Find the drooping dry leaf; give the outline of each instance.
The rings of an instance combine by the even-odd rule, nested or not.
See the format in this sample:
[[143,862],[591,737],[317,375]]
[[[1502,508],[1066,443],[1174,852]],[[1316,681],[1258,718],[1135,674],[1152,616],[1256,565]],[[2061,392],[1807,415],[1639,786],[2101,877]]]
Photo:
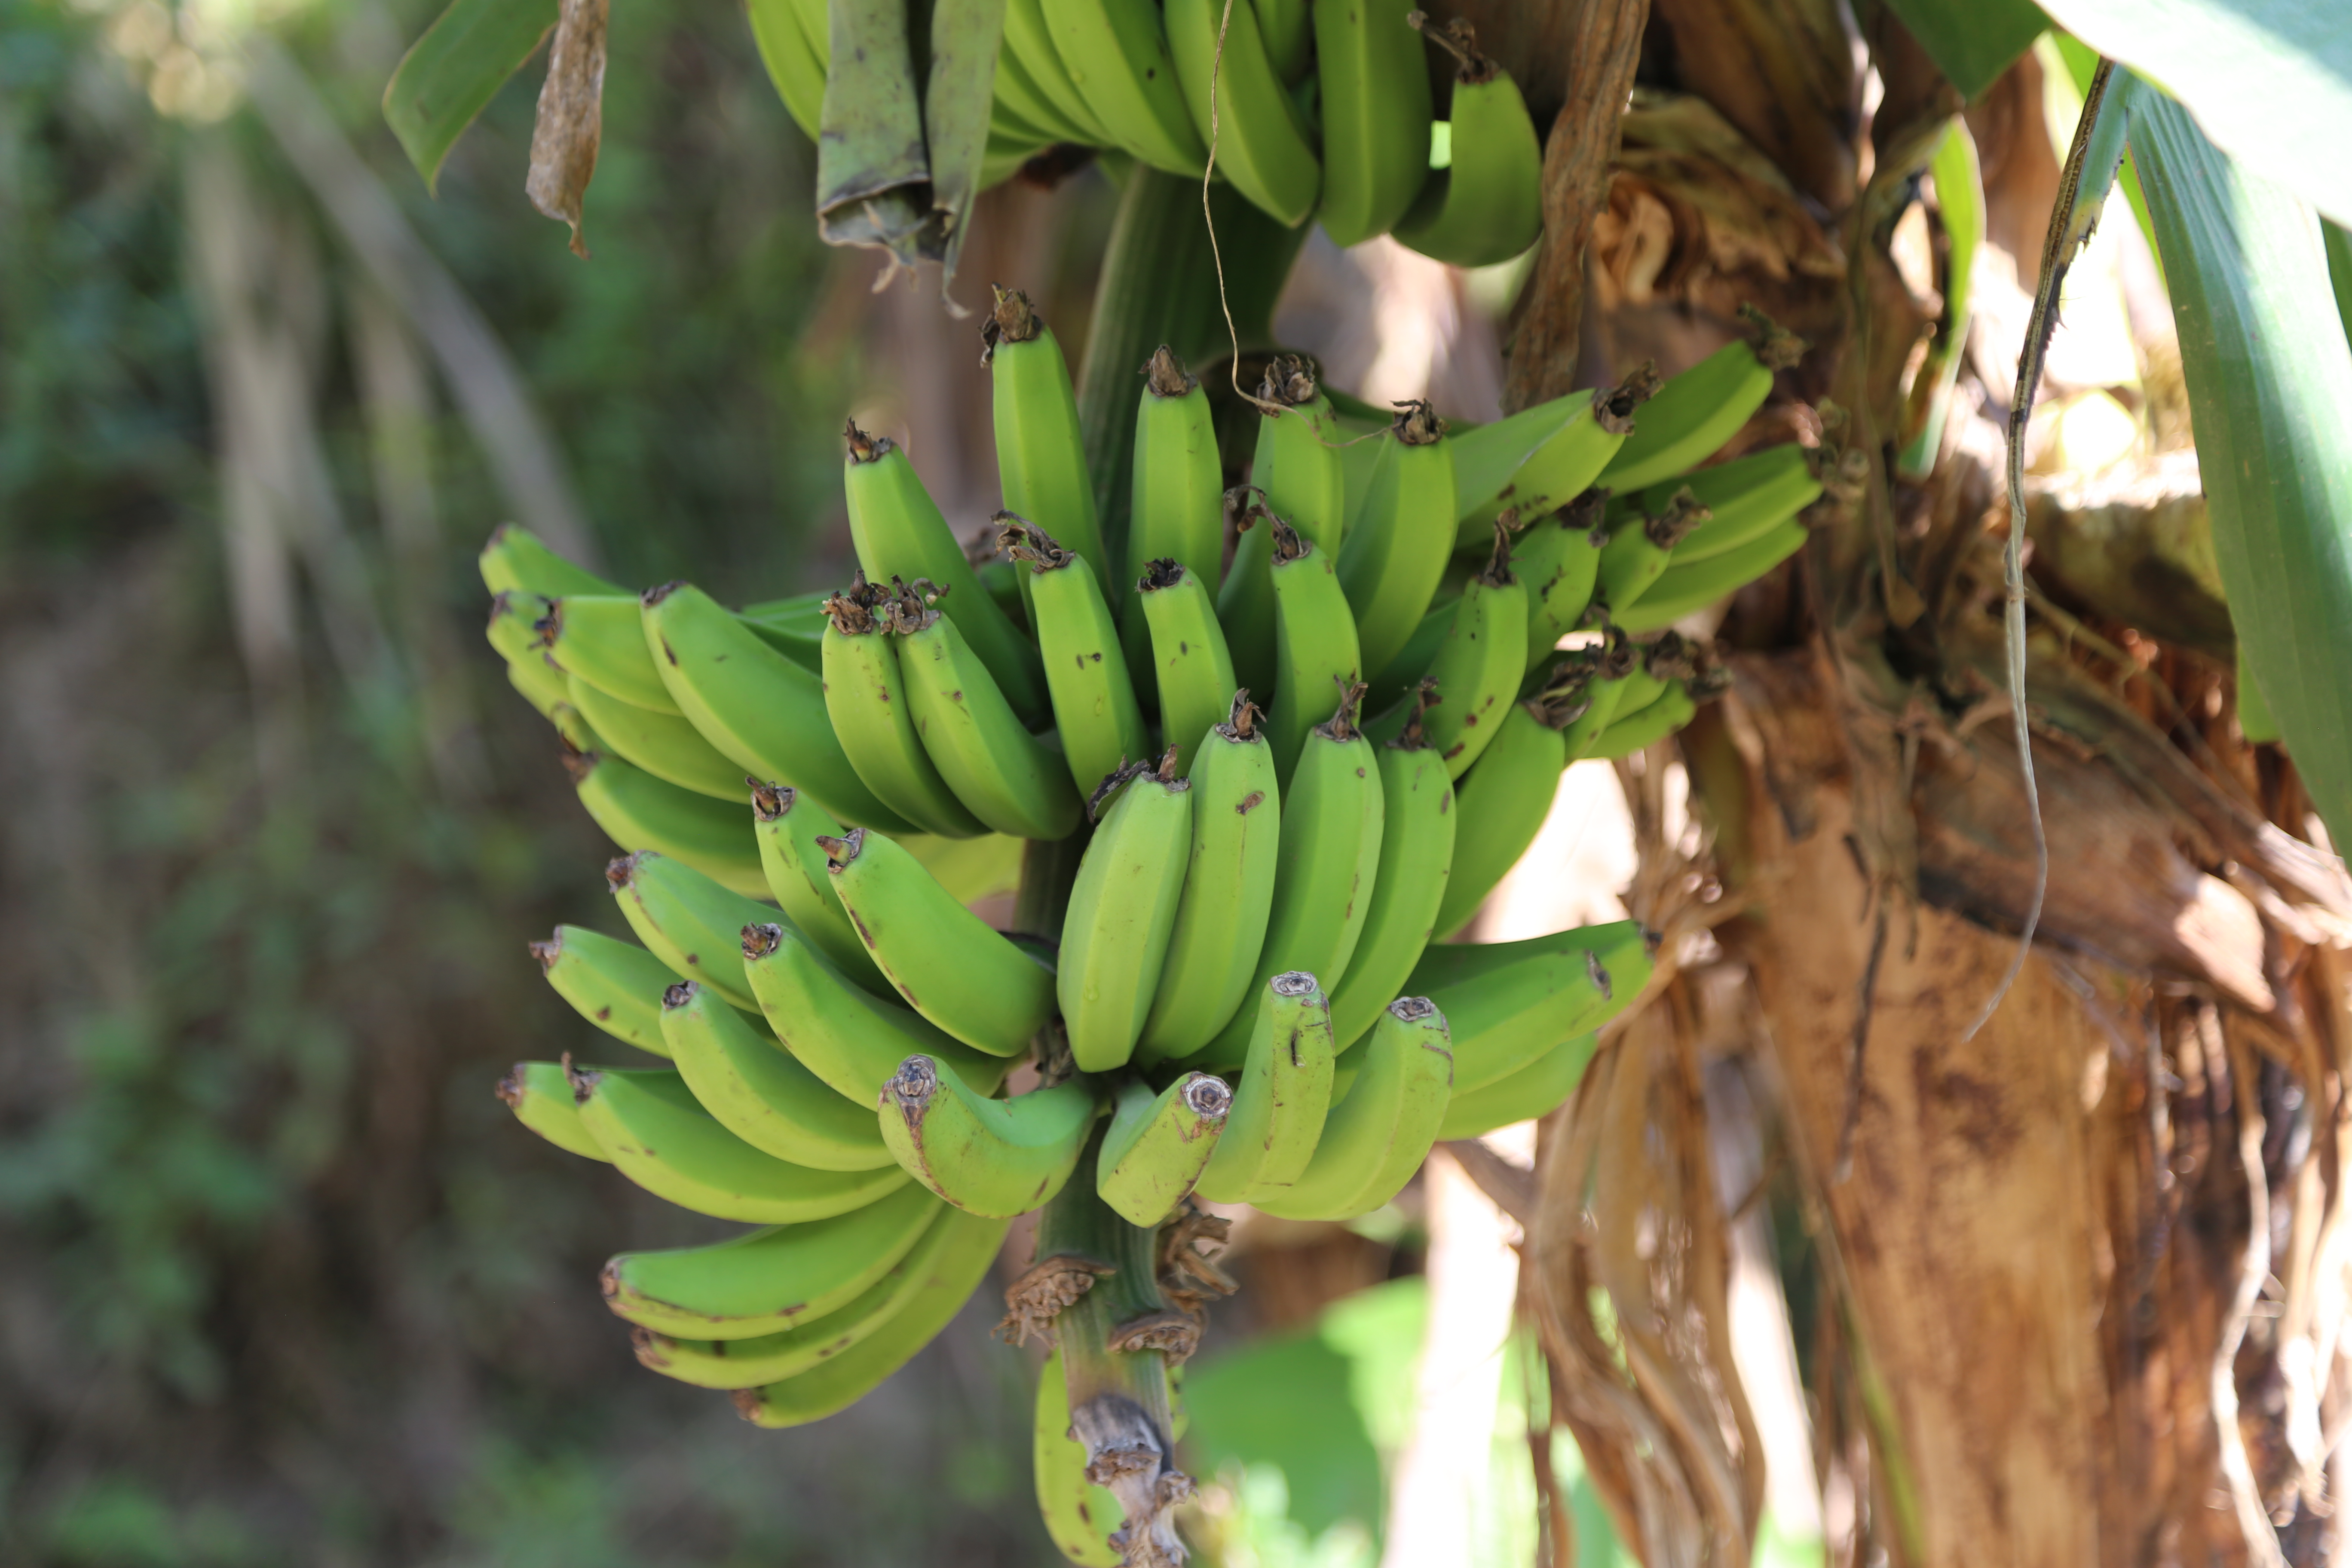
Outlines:
[[601,96],[605,66],[608,0],[564,0],[550,55],[549,71],[538,103],[525,193],[541,213],[570,226],[572,252],[584,258],[588,256],[582,231],[584,193],[593,176],[601,138]]

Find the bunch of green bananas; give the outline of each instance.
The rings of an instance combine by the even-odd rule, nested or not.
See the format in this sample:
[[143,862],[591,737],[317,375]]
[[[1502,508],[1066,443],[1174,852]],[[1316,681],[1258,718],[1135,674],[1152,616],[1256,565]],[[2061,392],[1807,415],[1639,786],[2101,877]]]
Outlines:
[[[850,426],[845,483],[859,575],[841,592],[733,610],[684,583],[627,595],[505,527],[482,553],[493,642],[517,687],[560,730],[583,805],[625,851],[606,878],[635,944],[568,925],[534,948],[550,984],[593,1025],[666,1067],[520,1063],[500,1090],[526,1126],[686,1208],[759,1227],[718,1245],[615,1258],[604,1284],[651,1369],[735,1395],[752,1420],[790,1426],[842,1409],[934,1336],[985,1273],[1011,1219],[1050,1203],[1075,1177],[1145,1233],[1192,1215],[1193,1195],[1298,1218],[1347,1219],[1388,1204],[1438,1139],[1467,1137],[1552,1110],[1572,1090],[1600,1028],[1646,983],[1653,939],[1629,921],[1506,944],[1446,944],[1529,844],[1570,761],[1626,754],[1685,723],[1709,685],[1701,650],[1677,636],[1632,637],[1733,589],[1794,550],[1818,483],[1794,447],[1690,472],[1759,406],[1771,377],[1740,343],[1660,386],[1649,376],[1455,432],[1418,402],[1384,422],[1333,402],[1301,359],[1279,357],[1265,377],[1249,485],[1227,491],[1206,395],[1164,348],[1144,367],[1130,521],[1115,554],[1099,523],[1062,352],[1020,295],[1003,294],[989,323],[1004,558],[978,572],[898,447]],[[971,912],[947,851],[995,837],[1081,845],[1058,931],[1007,935]],[[1037,1087],[1004,1093],[1024,1060]],[[1085,1503],[1058,1480],[1051,1508]]]
[[[1289,226],[1318,217],[1342,247],[1392,231],[1401,242],[1440,259],[1471,267],[1509,260],[1533,245],[1540,227],[1540,139],[1516,82],[1479,49],[1467,22],[1437,26],[1405,0],[1312,5],[1298,0],[1004,0],[981,184],[994,184],[1050,147],[1079,146],[1197,180],[1207,169],[1213,135],[1216,171],[1251,203]],[[915,31],[900,0],[752,0],[750,16],[761,55],[789,110],[814,140],[824,124],[835,16],[897,39]],[[1454,67],[1445,119],[1437,119],[1424,36]],[[871,28],[859,22],[866,12],[885,13]]]

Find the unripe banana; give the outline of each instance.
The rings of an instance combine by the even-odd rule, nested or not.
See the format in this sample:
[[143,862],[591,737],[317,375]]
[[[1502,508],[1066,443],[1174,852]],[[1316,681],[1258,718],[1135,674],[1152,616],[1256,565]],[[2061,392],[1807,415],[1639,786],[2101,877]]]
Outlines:
[[535,624],[545,616],[551,602],[522,590],[500,590],[494,595],[486,626],[488,641],[507,665],[510,680],[521,695],[544,715],[551,718],[554,707],[569,702],[568,679],[548,660]]
[[871,1104],[908,1055],[920,1052],[945,1065],[980,1094],[992,1094],[1013,1064],[1003,1058],[971,1050],[908,1008],[872,995],[845,981],[798,930],[776,922],[744,927],[740,945],[746,978],[769,1024],[792,1055],[830,1087],[862,1109]]
[[1466,584],[1446,636],[1429,668],[1440,700],[1423,717],[1430,745],[1442,760],[1449,777],[1458,779],[1476,762],[1492,741],[1526,674],[1528,601],[1516,574],[1507,536],[1499,530],[1490,563]]
[[897,648],[890,637],[891,591],[867,583],[861,571],[848,592],[829,598],[821,654],[825,710],[834,732],[859,777],[885,805],[928,832],[950,837],[975,837],[986,829],[956,797],[924,749],[907,697]]
[[1298,356],[1276,355],[1258,387],[1258,400],[1282,408],[1280,415],[1262,407],[1251,471],[1251,481],[1262,493],[1265,506],[1320,549],[1336,557],[1343,545],[1349,508],[1340,447],[1349,438],[1309,363]]
[[558,714],[569,715],[592,743],[577,749],[594,750],[593,737],[570,704],[568,678],[536,656],[530,659],[505,665],[509,679],[519,695],[562,731],[563,727]]
[[1696,701],[1679,681],[1637,712],[1618,718],[1601,736],[1590,752],[1596,758],[1610,760],[1630,755],[1682,729],[1696,715]]
[[930,1194],[911,1183],[905,1183],[867,1207],[811,1223],[764,1227],[705,1246],[620,1254],[606,1262],[600,1279],[607,1307],[618,1317],[646,1329],[707,1341],[742,1342],[819,1320],[856,1301],[933,1232],[949,1212]]
[[751,783],[752,815],[767,890],[793,924],[844,976],[876,995],[895,996],[896,993],[877,965],[835,893],[820,838],[838,837],[847,829],[813,799],[785,786]]
[[701,1106],[732,1133],[761,1152],[799,1165],[831,1171],[875,1171],[893,1163],[870,1115],[833,1090],[775,1041],[714,994],[693,982],[679,982],[664,992],[663,1026],[676,1064]]
[[1632,607],[1666,568],[1670,552],[1711,515],[1686,486],[1680,489],[1655,512],[1644,511],[1626,520],[1611,536],[1601,552],[1596,597],[1613,613],[1618,606]]
[[1630,700],[1636,705],[1654,697],[1662,687],[1641,670],[1641,649],[1612,626],[1601,646],[1576,650],[1554,668],[1537,701],[1547,718],[1560,727],[1567,763],[1583,759],[1622,706]]
[[1233,662],[1204,579],[1171,558],[1150,560],[1137,584],[1136,604],[1148,630],[1150,667],[1157,691],[1162,742],[1177,747],[1179,770],[1188,773],[1209,731],[1227,716],[1236,687]]
[[1270,574],[1276,604],[1276,695],[1266,728],[1279,773],[1287,788],[1309,731],[1329,715],[1331,697],[1360,683],[1365,658],[1358,645],[1358,627],[1329,552],[1317,548],[1276,516],[1266,522],[1274,542]]
[[1287,1191],[1262,1193],[1251,1201],[1266,1212],[1282,1217],[1334,1220],[1354,1217],[1386,1205],[1412,1179],[1435,1140],[1453,1088],[1454,1061],[1449,1046],[1448,1019],[1429,998],[1406,995],[1389,1004],[1381,1013],[1347,1092],[1330,1109],[1309,1165]]
[[996,514],[1003,548],[1019,565],[1029,584],[1031,607],[1055,715],[1056,728],[1071,778],[1080,794],[1090,795],[1122,767],[1149,755],[1150,739],[1112,615],[1083,558],[1066,550],[1041,528],[1006,511]]
[[1095,117],[1069,75],[1049,34],[1042,0],[1006,0],[1002,52],[1014,56],[1045,99],[1082,133],[1071,139],[1083,146],[1113,147],[1117,142]]
[[1365,668],[1383,670],[1412,636],[1433,596],[1454,543],[1453,532],[1439,521],[1451,512],[1454,498],[1453,454],[1444,438],[1444,425],[1426,401],[1402,405],[1374,469],[1367,495],[1350,524],[1338,560],[1338,574],[1353,612]]
[[1592,490],[1549,514],[1538,517],[1514,542],[1513,563],[1528,601],[1525,675],[1558,647],[1561,638],[1580,626],[1592,601],[1605,536],[1598,529],[1607,492]]
[[1671,560],[1666,569],[1618,623],[1627,631],[1650,631],[1664,626],[1712,604],[1766,574],[1803,547],[1810,534],[1802,523],[1791,521],[1773,524],[1745,544],[1687,564]]
[[1067,363],[1055,337],[1021,291],[998,289],[982,332],[992,377],[994,436],[1004,510],[1044,527],[1089,566],[1104,601],[1116,608],[1121,594],[1100,527]]
[[604,747],[638,769],[677,787],[733,805],[742,796],[741,771],[717,751],[686,720],[619,700],[574,674],[565,678],[570,706],[590,725]]
[[1505,717],[1486,752],[1458,784],[1456,837],[1445,892],[1433,924],[1439,936],[1450,935],[1464,926],[1534,839],[1552,805],[1567,759],[1560,733],[1521,703],[1514,706]]
[[1819,499],[1822,487],[1813,469],[1814,452],[1791,442],[1662,481],[1635,495],[1611,502],[1609,521],[1613,528],[1625,518],[1662,510],[1675,495],[1687,490],[1710,517],[1676,544],[1669,570],[1705,561],[1746,545]]
[[637,595],[571,596],[554,599],[537,627],[551,665],[624,702],[675,717],[683,713],[647,651]]
[[609,1163],[609,1157],[582,1121],[571,1084],[567,1062],[524,1061],[516,1063],[496,1087],[497,1097],[513,1111],[520,1121],[543,1140],[569,1152]]
[[654,852],[687,866],[733,892],[750,895],[765,893],[765,879],[760,869],[756,843],[748,836],[749,819],[742,808],[677,787],[615,758],[593,752],[566,754],[563,760],[582,805],[603,831],[625,852]]
[[1336,245],[1348,247],[1386,232],[1409,210],[1427,177],[1433,113],[1423,48],[1406,20],[1412,0],[1361,0],[1355,4],[1317,4],[1311,8],[1325,158],[1319,219]]
[[1310,8],[1306,0],[1255,0],[1254,7],[1266,56],[1280,81],[1294,84],[1302,79],[1313,64],[1314,36]]
[[1304,1173],[1317,1148],[1331,1098],[1334,1055],[1328,1000],[1312,973],[1287,971],[1268,977],[1250,1012],[1246,1051],[1224,1128],[1196,1186],[1202,1197],[1220,1203],[1254,1202],[1260,1194],[1285,1191]]
[[1065,760],[1029,733],[1006,697],[964,638],[960,625],[943,617],[937,609],[900,602],[893,611],[907,697],[927,752],[961,803],[992,830],[1027,838],[1060,838],[1076,830],[1083,805]]
[[1627,1006],[1647,983],[1653,967],[1653,941],[1636,921],[1618,921],[1508,944],[1433,947],[1408,984],[1444,1008],[1452,1025],[1456,1090],[1469,1094],[1520,1071],[1560,1042],[1597,1029]]
[[1054,973],[959,903],[904,847],[886,837],[855,828],[841,837],[821,839],[835,891],[881,970],[911,1006],[940,1027],[975,1048],[1001,1057],[1018,1057],[1054,1014]]
[[744,925],[770,921],[777,910],[739,895],[674,858],[654,852],[635,852],[608,864],[605,878],[624,917],[648,951],[670,967],[676,978],[698,980],[740,1008],[758,1010],[743,973],[740,932]]
[[1062,1016],[1076,1065],[1081,1072],[1108,1072],[1127,1064],[1142,1030],[1167,954],[1183,888],[1193,812],[1191,784],[1174,773],[1175,749],[1168,750],[1156,773],[1148,763],[1115,773],[1103,788],[1112,793],[1106,807],[1097,795],[1099,826],[1087,843],[1070,895],[1062,931],[1055,984]]
[[1618,494],[1630,494],[1698,465],[1738,432],[1770,392],[1773,375],[1746,342],[1733,342],[1698,363],[1664,381],[1642,410],[1635,428],[1595,481]]
[[1443,1141],[1479,1137],[1496,1129],[1541,1117],[1559,1108],[1573,1093],[1594,1052],[1598,1036],[1590,1032],[1562,1042],[1515,1073],[1476,1090],[1455,1093],[1450,1100],[1437,1136]]
[[1322,176],[1310,127],[1301,116],[1266,50],[1251,0],[1166,0],[1164,16],[1176,74],[1192,121],[1205,146],[1214,136],[1215,167],[1244,198],[1287,226],[1301,225],[1314,210]]
[[846,429],[845,493],[854,544],[863,570],[871,582],[931,583],[934,605],[951,621],[1024,723],[1044,724],[1050,710],[1036,649],[983,589],[964,551],[903,453],[887,437],[871,437],[851,423]]
[[529,530],[509,521],[496,528],[478,558],[482,581],[492,595],[511,592],[551,598],[567,595],[624,595],[628,591],[559,557]]
[[1451,158],[1448,168],[1433,172],[1411,209],[1394,226],[1394,238],[1409,247],[1459,267],[1481,267],[1509,261],[1531,247],[1541,233],[1542,156],[1535,126],[1516,81],[1494,61],[1477,51],[1471,24],[1458,17],[1443,30],[1418,22],[1425,37],[1455,57],[1457,62],[1449,110]]
[[1377,747],[1384,819],[1370,909],[1343,979],[1331,994],[1331,1027],[1336,1050],[1345,1053],[1375,1026],[1385,1005],[1397,995],[1429,942],[1448,880],[1457,827],[1450,771],[1443,756],[1424,736],[1417,717],[1396,740]]
[[1012,34],[1012,5],[1006,5],[1005,34],[998,53],[994,88],[995,110],[991,126],[1002,123],[1006,109],[1034,129],[1045,142],[1082,145],[1098,145],[1102,139],[1090,133],[1068,108],[1078,101],[1074,90],[1057,101],[1050,86],[1040,81],[1020,52],[1014,47]]
[[1183,103],[1159,7],[1147,0],[1048,0],[1044,8],[1047,27],[1059,57],[1087,109],[1108,133],[1111,143],[1150,167],[1199,180],[1205,167],[1206,150]]
[[765,642],[804,668],[822,674],[822,635],[829,623],[824,605],[831,595],[820,591],[781,600],[745,605],[738,617]]
[[667,1089],[653,1085],[655,1075],[589,1070],[573,1074],[583,1121],[623,1175],[656,1196],[694,1213],[763,1225],[799,1225],[864,1208],[906,1184],[906,1173],[893,1168],[851,1173],[814,1170],[766,1155],[731,1134],[696,1102],[682,1082]]
[[1067,1182],[1083,1152],[1098,1110],[1093,1087],[1079,1079],[1002,1100],[984,1099],[924,1055],[904,1061],[879,1097],[879,1121],[883,1137],[905,1170],[957,1208],[986,1217],[1009,1218],[1043,1205]]
[[1033,1438],[1033,1472],[1041,1517],[1055,1547],[1078,1568],[1119,1568],[1126,1559],[1124,1552],[1109,1542],[1124,1512],[1113,1493],[1087,1479],[1088,1450],[1072,1436],[1070,1405],[1058,1345],[1047,1356],[1042,1369],[1034,1409]]
[[1523,521],[1567,504],[1585,491],[1617,452],[1634,426],[1633,413],[1656,387],[1655,377],[1645,368],[1618,386],[1572,393],[1490,424],[1451,435],[1455,474],[1456,549],[1475,548],[1484,543],[1503,510],[1511,510]]
[[1130,1224],[1152,1229],[1167,1221],[1194,1187],[1213,1154],[1232,1107],[1232,1091],[1221,1079],[1196,1072],[1184,1074],[1156,1097],[1146,1083],[1131,1079],[1120,1089],[1097,1158],[1097,1193],[1103,1201]]
[[1659,935],[1646,931],[1639,921],[1624,920],[1591,924],[1506,942],[1437,942],[1427,949],[1405,984],[1407,990],[1430,993],[1463,985],[1541,958],[1566,954],[1573,958],[1588,950],[1620,963],[1637,942],[1643,957],[1653,957]]
[[583,1017],[616,1039],[665,1058],[670,1054],[660,1023],[662,995],[676,977],[660,959],[644,948],[578,926],[558,924],[550,939],[528,944],[551,988]]
[[1134,444],[1134,468],[1127,562],[1137,564],[1172,557],[1200,584],[1213,587],[1219,581],[1223,564],[1223,469],[1207,393],[1164,343],[1145,366]]

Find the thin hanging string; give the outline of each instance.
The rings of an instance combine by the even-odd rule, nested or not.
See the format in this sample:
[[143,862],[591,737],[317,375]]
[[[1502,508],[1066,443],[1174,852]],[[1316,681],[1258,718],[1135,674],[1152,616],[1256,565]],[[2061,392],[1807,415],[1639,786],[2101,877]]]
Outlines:
[[1234,394],[1264,413],[1279,415],[1286,410],[1244,390],[1239,381],[1239,335],[1230,309],[1222,261],[1222,252],[1211,204],[1211,185],[1215,167],[1221,124],[1217,89],[1221,81],[1223,57],[1234,0],[1224,0],[1213,52],[1210,100],[1210,130],[1207,163],[1202,183],[1202,205],[1213,253],[1221,310],[1227,327],[1230,345],[1229,377]]

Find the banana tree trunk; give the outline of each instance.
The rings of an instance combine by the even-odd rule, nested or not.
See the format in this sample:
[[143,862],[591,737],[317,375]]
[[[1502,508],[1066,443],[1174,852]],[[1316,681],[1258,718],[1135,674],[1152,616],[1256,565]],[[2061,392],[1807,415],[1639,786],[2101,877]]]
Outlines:
[[[1867,40],[1881,94],[1867,117],[1855,56],[1833,0],[1580,0],[1461,5],[1553,124],[1546,153],[1547,239],[1508,343],[1512,406],[1620,376],[1646,358],[1673,372],[1727,341],[1751,303],[1812,345],[1735,448],[1794,437],[1822,447],[1830,481],[1800,557],[1738,598],[1720,628],[1732,689],[1679,740],[1621,764],[1643,851],[1632,904],[1666,940],[1653,992],[1612,1029],[1576,1100],[1547,1128],[1528,1297],[1552,1364],[1554,1418],[1575,1436],[1622,1533],[1651,1564],[1746,1562],[1757,1526],[1765,1464],[1729,1347],[1726,1215],[1709,1165],[1710,1075],[1745,1077],[1770,1151],[1754,1204],[1773,1215],[1805,1373],[1833,1563],[2322,1562],[2336,1552],[2336,1447],[2352,1396],[2338,1363],[2344,1307],[2344,1064],[2352,885],[2315,837],[2290,759],[2239,732],[2230,663],[2205,604],[2167,621],[2037,596],[2026,704],[2052,860],[2042,928],[2000,1006],[1974,1027],[2012,963],[2035,870],[2000,648],[1999,430],[1961,399],[1926,479],[1897,478],[1906,384],[1941,304],[1905,285],[1890,249],[1919,172],[1960,104],[1885,7]],[[2049,206],[2023,139],[2040,135],[2038,91],[2014,77],[1975,118],[1997,220],[2027,212],[2027,269]],[[2126,532],[2098,533],[2042,506],[2034,539],[2076,582],[2137,581]],[[1685,776],[1695,829],[1674,819]]]

